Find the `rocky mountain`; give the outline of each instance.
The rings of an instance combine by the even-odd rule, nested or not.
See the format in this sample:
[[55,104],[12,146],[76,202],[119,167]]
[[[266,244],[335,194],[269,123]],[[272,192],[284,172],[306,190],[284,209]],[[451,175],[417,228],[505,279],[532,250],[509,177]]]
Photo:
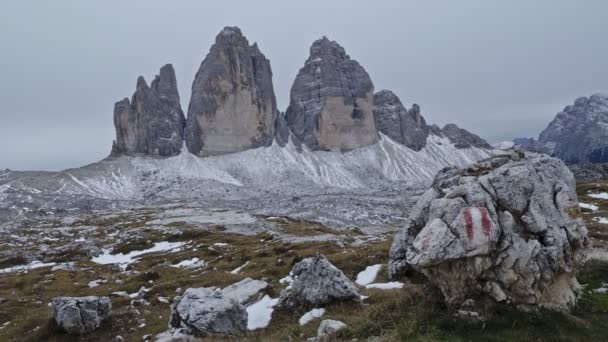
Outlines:
[[313,43],[310,49],[310,55],[298,74],[291,89],[291,97],[289,106],[286,112],[286,119],[289,127],[297,140],[313,150],[347,151],[376,143],[379,138],[375,123],[373,111],[374,86],[368,74],[358,62],[352,59],[338,43],[325,37]]
[[413,104],[411,109],[407,110],[403,105],[399,98],[392,92],[388,90],[382,90],[374,95],[374,113],[378,130],[395,141],[406,146],[412,150],[419,151],[426,146],[427,140],[430,134],[448,138],[452,144],[457,148],[464,149],[473,147],[487,149],[493,148],[484,140],[478,136],[463,129],[454,124],[448,124],[442,129],[435,125],[427,125],[426,121],[421,114],[421,110],[419,105]]
[[430,130],[420,112],[420,107],[415,103],[409,111],[404,106],[399,98],[392,91],[386,90],[382,90],[374,94],[374,113],[378,130],[392,139],[416,151],[418,151],[426,145],[426,140],[429,134]]
[[276,122],[278,113],[272,80],[272,73],[269,60],[263,55],[257,44],[251,45],[238,27],[226,27],[218,35],[214,44],[198,70],[192,86],[192,94],[189,106],[185,140],[189,151],[199,156],[219,155],[241,151],[251,148],[270,145],[274,139]]
[[124,155],[146,155],[167,157],[179,154],[181,152],[185,119],[181,108],[175,73],[172,65],[168,64],[161,68],[159,73],[149,87],[142,75],[138,78],[135,92],[130,100],[126,98],[116,103],[114,111],[114,123],[116,131],[116,139],[113,144],[111,154],[115,156]]
[[569,164],[588,163],[603,163],[608,162],[608,95],[596,94],[589,97],[578,98],[573,104],[564,108],[540,135],[538,140],[522,138],[513,141],[530,150],[546,153],[559,158]]
[[[333,224],[366,224],[372,226],[400,216],[393,192],[411,191],[430,181],[436,172],[447,166],[464,166],[491,155],[490,146],[478,137],[451,124],[443,128],[427,124],[417,104],[407,110],[396,95],[389,91],[375,93],[370,77],[359,63],[349,57],[338,43],[323,38],[313,43],[306,63],[297,76],[291,91],[291,101],[285,116],[278,111],[273,88],[270,63],[256,44],[250,45],[238,27],[226,27],[219,34],[194,79],[187,121],[183,116],[173,68],[170,64],[163,67],[150,86],[140,76],[134,97],[117,103],[114,115],[117,136],[110,158],[84,167],[57,172],[0,172],[0,217],[12,219],[40,213],[95,209],[143,204],[156,205],[174,201],[194,201],[214,207],[231,206],[264,213],[282,213]],[[366,198],[364,202],[353,196],[353,192]],[[139,158],[150,156],[165,158]]]

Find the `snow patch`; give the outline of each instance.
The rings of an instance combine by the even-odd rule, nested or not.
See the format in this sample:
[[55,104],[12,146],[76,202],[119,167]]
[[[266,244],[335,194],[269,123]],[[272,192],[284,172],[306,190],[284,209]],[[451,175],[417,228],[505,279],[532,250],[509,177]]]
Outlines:
[[246,263],[238,267],[230,272],[232,274],[239,274],[241,270],[249,264],[249,261],[246,262]]
[[325,309],[323,308],[316,308],[304,314],[299,320],[300,327],[301,326],[303,326],[307,324],[312,320],[321,318],[325,313]]
[[608,224],[608,218],[604,217],[597,217],[593,219],[595,220],[595,221],[601,224]]
[[400,282],[389,282],[387,283],[375,283],[366,285],[365,287],[369,289],[399,289],[403,288],[404,284]]
[[368,266],[365,270],[361,272],[357,275],[356,282],[359,285],[364,286],[372,283],[376,278],[380,270],[381,270],[383,266],[382,264],[378,264],[376,265]]
[[98,279],[89,282],[88,285],[89,288],[94,288],[99,286],[99,285],[107,282],[107,280],[103,279]]
[[278,304],[279,298],[274,299],[266,295],[262,299],[255,303],[247,307],[248,318],[247,327],[248,330],[254,330],[264,328],[268,326],[271,320],[274,307]]
[[579,205],[581,208],[590,210],[595,212],[599,210],[599,207],[593,204],[589,204],[580,202]]
[[602,193],[600,193],[588,194],[589,197],[599,199],[608,199],[608,193],[604,192]]
[[196,257],[193,257],[195,258],[185,260],[173,265],[171,265],[171,267],[178,268],[194,268],[205,267],[207,264],[207,262]]
[[110,249],[102,249],[102,254],[95,257],[90,261],[100,264],[119,264],[122,271],[125,271],[128,265],[137,261],[139,256],[141,256],[145,254],[163,252],[173,252],[177,251],[187,243],[183,242],[156,242],[152,248],[139,251],[133,251],[126,254],[121,253],[119,254],[111,254],[112,250]]
[[46,267],[56,266],[57,264],[53,262],[48,263],[44,263],[40,261],[33,261],[29,263],[30,264],[14,266],[2,269],[0,269],[0,274],[14,273],[19,272],[27,272],[34,269]]

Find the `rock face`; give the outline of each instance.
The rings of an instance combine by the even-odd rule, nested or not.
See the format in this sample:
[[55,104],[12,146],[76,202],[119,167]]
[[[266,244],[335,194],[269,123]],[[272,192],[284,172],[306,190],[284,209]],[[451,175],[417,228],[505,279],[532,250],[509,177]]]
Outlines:
[[214,288],[190,288],[185,291],[183,295],[176,300],[172,306],[170,327],[183,331],[196,336],[205,336],[213,334],[236,335],[246,332],[248,315],[245,307],[232,297],[225,296],[220,289]]
[[464,169],[448,168],[438,173],[431,188],[422,196],[414,207],[405,226],[395,237],[390,254],[389,272],[394,278],[410,268],[422,273],[440,289],[448,303],[457,305],[470,298],[482,295],[499,302],[565,308],[574,305],[578,288],[575,273],[584,262],[588,245],[587,230],[580,214],[573,175],[562,162],[555,158],[539,155],[524,157],[520,152],[487,160]]
[[183,136],[185,121],[184,115],[181,108],[174,68],[169,63],[161,68],[159,73],[149,87],[141,75],[137,81],[137,88],[130,102],[127,98],[116,103],[114,111],[114,123],[116,131],[116,139],[113,144],[112,155],[130,155],[173,156],[180,153],[183,143]]
[[322,255],[304,259],[294,266],[290,274],[294,279],[290,287],[284,290],[280,295],[279,305],[285,307],[308,306],[321,306],[334,301],[344,301],[351,300],[358,301],[360,298],[356,287],[341,271],[332,264]]
[[476,135],[464,129],[460,128],[454,124],[446,124],[441,131],[443,135],[447,137],[456,147],[461,149],[475,147],[479,148],[492,149],[492,146],[483,139]]
[[530,144],[529,149],[548,153],[563,160],[567,163],[603,163],[608,162],[608,95],[596,94],[588,98],[584,97],[577,99],[573,105],[568,106],[561,112],[554,119],[540,135],[538,141]]
[[426,145],[426,140],[430,132],[425,120],[420,113],[420,107],[415,103],[408,112],[398,97],[392,92],[388,90],[383,90],[374,94],[374,113],[378,130],[393,140],[402,144],[416,151],[418,151]]
[[68,333],[80,335],[92,332],[99,328],[103,321],[107,320],[111,315],[111,303],[109,297],[100,297],[91,296],[87,297],[58,297],[53,299],[51,303],[52,314],[58,326]]
[[310,55],[299,72],[291,89],[291,96],[290,103],[285,116],[289,127],[299,142],[303,143],[312,150],[327,150],[346,151],[369,145],[377,142],[378,136],[373,113],[373,84],[368,74],[358,62],[350,58],[339,44],[324,37],[314,42],[310,49]]
[[278,113],[272,80],[272,73],[269,60],[261,53],[257,44],[251,46],[238,27],[226,27],[220,33],[200,67],[193,82],[191,99],[188,111],[188,117],[185,138],[187,147],[191,153],[201,156],[218,155],[242,151],[247,149],[270,145],[274,139],[276,122]]

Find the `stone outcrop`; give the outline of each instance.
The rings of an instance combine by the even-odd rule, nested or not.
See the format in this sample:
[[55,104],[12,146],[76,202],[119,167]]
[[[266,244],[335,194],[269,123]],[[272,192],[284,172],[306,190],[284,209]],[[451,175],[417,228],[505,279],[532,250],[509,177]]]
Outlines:
[[402,144],[416,151],[418,151],[425,146],[430,130],[420,112],[420,107],[416,104],[408,111],[403,105],[398,97],[392,92],[388,90],[384,90],[377,92],[374,96],[374,113],[378,130],[393,140]]
[[294,266],[290,274],[293,279],[291,286],[282,291],[278,305],[285,307],[295,307],[299,306],[308,307],[315,307],[324,305],[336,301],[359,301],[360,297],[355,284],[346,277],[343,272],[330,263],[324,256],[319,254],[314,257],[306,258]]
[[248,314],[245,307],[239,303],[236,299],[231,296],[225,296],[221,289],[213,288],[188,288],[181,297],[176,298],[172,306],[170,327],[194,336],[205,336],[217,334],[226,335],[238,335],[246,331]]
[[199,156],[220,155],[270,145],[274,139],[276,122],[278,113],[272,80],[272,73],[269,60],[261,53],[257,43],[251,46],[238,27],[226,27],[219,34],[197,73],[192,86],[192,94],[189,106],[185,138],[186,144],[190,152]]
[[475,147],[477,148],[492,149],[492,146],[483,139],[476,135],[466,130],[461,128],[454,124],[446,124],[441,131],[442,135],[446,137],[458,148],[462,149]]
[[90,333],[98,329],[104,321],[111,317],[111,303],[109,297],[102,297],[91,296],[87,297],[58,297],[53,299],[51,303],[51,309],[53,317],[60,328],[70,334],[80,335]]
[[290,104],[285,115],[288,125],[298,142],[302,143],[312,150],[325,150],[346,151],[369,145],[377,142],[378,136],[373,113],[373,84],[368,74],[358,62],[350,58],[339,44],[324,37],[313,43],[310,49],[310,55],[296,77],[291,90]]
[[126,98],[116,103],[114,110],[114,123],[116,131],[116,139],[112,145],[112,156],[125,155],[173,156],[180,153],[183,143],[183,136],[185,121],[184,115],[181,108],[174,68],[169,63],[161,68],[160,71],[149,87],[143,77],[138,77],[136,90],[131,100]]
[[579,287],[575,277],[576,271],[584,262],[588,245],[587,231],[580,213],[574,178],[565,164],[557,159],[541,155],[524,156],[522,152],[512,151],[512,153],[486,160],[464,169],[448,168],[438,173],[431,188],[422,196],[412,210],[404,228],[396,235],[390,253],[389,273],[395,278],[407,270],[415,270],[427,276],[430,282],[440,288],[448,304],[459,305],[469,298],[481,296],[500,302],[529,305],[540,305],[557,308],[568,308],[574,305]]
[[529,150],[546,153],[559,158],[569,164],[580,163],[603,163],[608,162],[608,95],[596,94],[589,97],[582,97],[563,109],[540,135],[538,141],[531,139],[521,139],[513,140]]

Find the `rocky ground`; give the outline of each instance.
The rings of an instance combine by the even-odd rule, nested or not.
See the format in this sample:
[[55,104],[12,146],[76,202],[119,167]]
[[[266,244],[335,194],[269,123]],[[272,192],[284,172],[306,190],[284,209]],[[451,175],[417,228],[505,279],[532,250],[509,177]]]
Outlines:
[[[59,296],[105,295],[111,297],[114,316],[97,331],[79,339],[85,341],[110,341],[120,335],[124,341],[154,340],[156,335],[167,330],[172,299],[188,288],[213,286],[224,287],[246,278],[260,279],[270,283],[248,305],[249,318],[247,335],[239,340],[265,341],[272,340],[302,340],[315,335],[322,318],[340,320],[348,326],[338,334],[341,340],[390,341],[408,339],[433,340],[578,340],[582,339],[605,340],[608,333],[605,323],[608,313],[608,182],[583,182],[578,185],[581,206],[594,246],[591,260],[579,276],[579,281],[586,286],[583,297],[572,315],[543,311],[524,313],[508,308],[490,309],[482,314],[484,320],[472,321],[458,318],[435,298],[440,298],[422,279],[410,278],[395,282],[388,281],[386,267],[391,241],[397,226],[369,229],[336,225],[330,226],[308,221],[254,214],[233,209],[209,208],[172,204],[148,208],[101,211],[57,218],[40,218],[5,224],[0,229],[0,341],[75,341],[74,337],[59,331],[54,323],[48,306],[52,298]],[[321,252],[349,278],[357,281],[363,304],[335,304],[317,311],[273,309],[280,292],[289,285],[288,274],[295,262]]]

